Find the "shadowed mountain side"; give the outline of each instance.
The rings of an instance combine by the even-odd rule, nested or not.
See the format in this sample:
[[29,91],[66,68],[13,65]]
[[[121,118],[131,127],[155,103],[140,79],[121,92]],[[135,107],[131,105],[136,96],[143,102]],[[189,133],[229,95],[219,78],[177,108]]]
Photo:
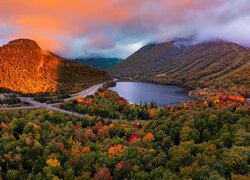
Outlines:
[[182,85],[193,88],[202,87],[207,87],[215,85],[228,88],[229,87],[234,87],[243,94],[250,95],[250,54],[248,49],[231,42],[219,41],[214,41],[195,45],[185,46],[176,46],[174,42],[165,43],[151,46],[146,46],[116,66],[112,71],[115,76],[121,78],[128,78],[136,80],[143,80],[163,84],[173,84]]
[[40,48],[36,42],[31,40],[25,39],[19,39],[10,42],[6,45],[0,47],[0,87],[2,88],[11,90],[16,92],[27,93],[52,92],[65,91],[71,93],[80,91],[84,88],[93,84],[105,81],[111,77],[105,72],[94,69],[84,65],[77,64],[62,58],[48,51],[44,51]]
[[101,70],[105,70],[105,71],[109,70],[115,66],[116,65],[120,63],[123,59],[118,58],[100,57],[85,57],[80,58],[77,58],[73,60],[78,63],[87,65]]
[[178,46],[174,46],[171,41],[166,43],[156,44],[150,44],[143,47],[113,68],[111,71],[113,74],[119,77],[129,77],[139,75],[144,75],[159,71],[164,70],[164,66],[166,66],[167,61],[178,55],[182,50],[182,48]]
[[71,92],[73,93],[81,91],[83,89],[95,84],[99,83],[104,82],[111,79],[111,76],[106,72],[90,67],[89,66],[73,62],[66,60],[64,60],[60,63],[59,68],[58,86],[59,90],[66,90],[67,92]]

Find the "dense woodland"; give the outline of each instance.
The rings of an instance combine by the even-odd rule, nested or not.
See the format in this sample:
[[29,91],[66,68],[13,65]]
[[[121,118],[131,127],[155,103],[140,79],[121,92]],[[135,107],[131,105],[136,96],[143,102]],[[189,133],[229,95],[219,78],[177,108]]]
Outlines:
[[[220,179],[250,179],[250,104],[242,96],[224,95],[215,95],[186,103],[181,103],[177,106],[171,106],[160,108],[130,105],[115,93],[107,90],[103,90],[94,96],[70,102],[67,107],[80,112],[86,112],[94,116],[88,115],[84,118],[76,118],[49,111],[36,110],[30,111],[8,112],[0,113],[0,177],[7,179],[113,179]],[[131,119],[146,119],[142,121],[113,121],[112,118],[119,118],[113,115],[122,112],[125,118],[130,118],[126,113],[126,108],[130,108]],[[148,115],[143,118],[138,115],[141,110]],[[108,108],[112,108],[111,111],[115,114],[105,114]],[[111,117],[104,118],[99,116]]]
[[79,113],[93,115],[102,117],[107,118],[115,119],[138,120],[145,120],[152,119],[155,114],[159,114],[160,115],[164,113],[162,109],[158,108],[156,104],[152,102],[153,103],[146,104],[148,103],[138,105],[134,104],[132,105],[125,99],[119,96],[116,92],[106,89],[101,89],[100,91],[93,96],[90,96],[86,98],[79,98],[65,103],[60,107],[67,110],[74,111]]

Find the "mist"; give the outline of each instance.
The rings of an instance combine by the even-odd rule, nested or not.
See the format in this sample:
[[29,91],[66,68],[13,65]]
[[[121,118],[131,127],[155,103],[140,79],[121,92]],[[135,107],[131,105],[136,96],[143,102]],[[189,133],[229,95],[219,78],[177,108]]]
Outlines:
[[191,39],[190,43],[197,43],[219,39],[234,42],[246,47],[250,47],[250,4],[248,0],[212,0],[208,1],[194,0],[160,0],[156,1],[148,0],[131,0],[121,1],[107,0],[101,1],[97,0],[87,1],[77,0],[70,2],[65,0],[45,1],[10,0],[1,2],[0,11],[0,44],[2,45],[13,39],[20,38],[29,38],[37,41],[42,48],[51,50],[63,56],[72,58],[86,56],[103,56],[124,58],[133,53],[144,45],[153,42],[163,42],[170,41],[177,38],[184,39]]

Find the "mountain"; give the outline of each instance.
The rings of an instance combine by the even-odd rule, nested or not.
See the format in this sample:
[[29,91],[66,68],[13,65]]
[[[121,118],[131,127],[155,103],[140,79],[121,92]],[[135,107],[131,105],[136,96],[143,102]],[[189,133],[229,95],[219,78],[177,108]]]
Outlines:
[[214,86],[214,85],[227,88],[234,87],[245,94],[250,94],[250,51],[246,48],[234,43],[222,41],[207,42],[194,45],[179,45],[173,41],[160,44],[146,45],[112,69],[112,74],[119,78],[148,81],[163,84],[174,84],[181,85],[193,88]]
[[113,58],[97,57],[88,57],[84,58],[85,57],[81,58],[76,58],[75,61],[76,62],[83,64],[85,64],[92,67],[102,70],[108,70],[112,68],[116,65],[120,63],[124,59],[117,58]]
[[96,83],[103,82],[111,77],[105,72],[83,65],[67,60],[63,58],[48,51],[43,51],[35,41],[27,39],[19,39],[10,42],[6,45],[0,47],[0,88],[6,89],[17,92],[26,93],[52,92],[65,91],[70,92],[70,93],[79,91],[86,87]]
[[132,77],[138,75],[143,76],[141,75],[150,74],[153,72],[156,72],[164,69],[165,68],[161,66],[166,64],[166,59],[170,59],[174,57],[181,52],[181,48],[175,46],[170,42],[166,43],[158,44],[150,44],[143,47],[139,50],[116,66],[111,70],[114,74],[115,75],[119,77]]

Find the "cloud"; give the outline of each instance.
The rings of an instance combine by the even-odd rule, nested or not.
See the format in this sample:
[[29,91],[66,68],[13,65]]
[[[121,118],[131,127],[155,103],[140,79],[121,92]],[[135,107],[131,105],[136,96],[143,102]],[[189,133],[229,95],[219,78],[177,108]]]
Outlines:
[[93,37],[89,40],[88,45],[90,48],[101,49],[109,49],[114,47],[114,43],[105,36],[99,35]]
[[85,55],[91,55],[96,53],[101,55],[125,57],[148,42],[165,41],[180,37],[180,38],[193,37],[197,43],[199,42],[211,39],[223,39],[233,41],[250,47],[250,29],[249,25],[250,15],[250,4],[248,0],[212,0],[208,1],[194,0],[159,0],[155,1],[149,0],[123,0],[119,1],[115,0],[76,0],[72,1],[66,0],[9,0],[0,2],[0,43],[2,44],[13,39],[22,37],[34,39],[40,44],[43,49],[48,49],[67,57],[73,57]]

